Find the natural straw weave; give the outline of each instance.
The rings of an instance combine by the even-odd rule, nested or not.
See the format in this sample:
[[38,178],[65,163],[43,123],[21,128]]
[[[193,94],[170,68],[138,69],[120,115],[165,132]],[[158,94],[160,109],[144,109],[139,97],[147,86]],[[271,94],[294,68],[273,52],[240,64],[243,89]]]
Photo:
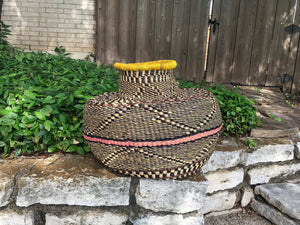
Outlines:
[[208,91],[201,89],[181,89],[177,86],[172,70],[177,65],[173,59],[135,64],[115,64],[116,68],[120,70],[120,92],[105,93],[88,100],[84,109],[84,119],[83,134],[86,141],[94,154],[107,166],[119,172],[133,176],[157,179],[174,179],[184,177],[193,173],[207,161],[212,152],[222,125],[222,118],[216,98]]

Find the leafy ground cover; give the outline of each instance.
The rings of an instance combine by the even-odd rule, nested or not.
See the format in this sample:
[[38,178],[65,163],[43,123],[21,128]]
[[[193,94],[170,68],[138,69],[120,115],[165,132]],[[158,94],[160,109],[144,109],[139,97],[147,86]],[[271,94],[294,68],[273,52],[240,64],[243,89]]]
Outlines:
[[63,151],[83,153],[90,150],[84,143],[82,136],[83,112],[84,103],[93,96],[106,92],[118,90],[118,72],[110,67],[104,66],[98,66],[94,63],[83,60],[75,60],[62,55],[53,55],[40,52],[25,52],[7,45],[3,44],[0,47],[0,132],[1,136],[0,143],[0,151],[4,157],[11,153],[18,155],[23,153]]
[[[8,30],[5,26],[4,33],[0,38],[0,152],[3,157],[25,154],[52,152],[61,151],[83,153],[90,151],[85,144],[82,136],[83,114],[84,103],[93,96],[106,92],[118,91],[118,71],[108,66],[98,65],[88,61],[71,59],[64,53],[56,55],[40,52],[27,52],[11,46],[2,39],[7,38]],[[178,85],[182,88],[205,88],[215,94],[219,102],[223,118],[223,135],[242,135],[246,134],[259,123],[255,110],[252,106],[253,102],[245,97],[238,94],[236,90],[232,91],[221,85],[212,86],[204,83],[196,85],[186,80],[180,80]]]

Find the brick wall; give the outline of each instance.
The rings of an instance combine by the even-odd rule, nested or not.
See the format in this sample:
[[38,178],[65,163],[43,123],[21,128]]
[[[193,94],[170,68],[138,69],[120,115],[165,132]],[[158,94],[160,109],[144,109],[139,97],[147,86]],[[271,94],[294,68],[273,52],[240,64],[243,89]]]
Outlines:
[[4,0],[3,3],[2,14],[1,18],[4,23],[11,26],[10,28],[12,32],[8,40],[13,45],[24,49],[35,50],[40,50],[53,51],[58,46],[63,46],[67,52],[72,52],[95,53],[95,35],[96,31],[95,10],[95,0],[13,0]]

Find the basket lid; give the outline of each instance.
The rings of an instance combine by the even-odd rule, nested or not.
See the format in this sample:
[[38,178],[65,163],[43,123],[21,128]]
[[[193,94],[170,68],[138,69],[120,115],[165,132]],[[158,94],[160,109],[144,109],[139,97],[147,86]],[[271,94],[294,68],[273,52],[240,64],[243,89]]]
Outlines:
[[124,71],[140,71],[159,70],[170,70],[176,68],[177,64],[175,60],[158,60],[156,61],[151,61],[140,63],[115,63],[114,66],[116,69]]

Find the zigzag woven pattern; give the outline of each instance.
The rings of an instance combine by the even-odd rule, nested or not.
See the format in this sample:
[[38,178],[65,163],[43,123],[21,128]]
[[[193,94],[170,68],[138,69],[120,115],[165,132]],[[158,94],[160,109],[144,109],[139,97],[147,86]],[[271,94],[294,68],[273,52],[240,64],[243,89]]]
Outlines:
[[208,91],[200,89],[179,89],[170,70],[157,71],[120,71],[120,92],[107,93],[94,97],[87,102],[84,109],[84,119],[83,136],[94,154],[107,166],[119,172],[133,176],[157,179],[174,179],[188,176],[204,165],[210,156],[215,144],[222,125],[222,118],[216,98]]

